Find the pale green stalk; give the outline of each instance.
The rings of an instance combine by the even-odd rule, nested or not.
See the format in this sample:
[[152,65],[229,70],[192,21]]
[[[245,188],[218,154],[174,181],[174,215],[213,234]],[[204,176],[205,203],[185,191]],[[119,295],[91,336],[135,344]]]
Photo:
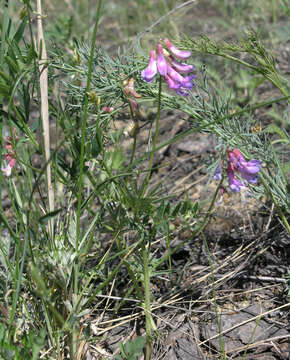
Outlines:
[[152,149],[151,154],[150,152],[149,167],[148,172],[143,184],[142,188],[141,197],[142,199],[146,193],[147,188],[152,171],[153,161],[156,150],[157,141],[159,133],[159,126],[161,107],[161,102],[162,82],[162,78],[163,77],[159,76],[158,98],[158,107],[156,117],[155,133],[154,133]]
[[150,271],[149,267],[148,258],[150,254],[149,251],[147,252],[145,241],[143,238],[142,247],[143,268],[144,274],[144,293],[145,301],[144,305],[145,317],[146,341],[146,360],[150,360],[151,356],[151,347],[152,335],[151,322],[152,324],[151,315],[151,301],[150,296],[151,298],[150,287]]
[[[82,125],[81,132],[81,140],[80,163],[80,172],[78,180],[78,193],[77,198],[78,202],[77,209],[76,244],[76,250],[78,251],[79,244],[80,240],[80,218],[81,214],[82,194],[83,171],[85,159],[85,151],[86,129],[88,113],[88,108],[89,102],[88,93],[90,89],[92,75],[93,65],[93,61],[95,50],[95,46],[97,33],[100,14],[102,4],[102,0],[99,0],[98,5],[93,33],[92,40],[91,49],[88,67],[87,82],[85,94],[84,99],[84,108]],[[76,276],[74,286],[75,293],[77,293],[77,287],[78,289],[77,280],[78,276]]]
[[216,299],[215,279],[214,274],[214,269],[209,248],[205,237],[203,232],[201,232],[201,237],[202,235],[204,245],[208,256],[210,267],[212,280],[212,284],[213,300],[217,323],[219,335],[219,341],[220,349],[222,353],[222,359],[226,360],[226,356],[222,334],[222,328],[221,319],[219,318],[219,314]]
[[[86,127],[87,125],[88,112],[89,102],[88,93],[90,89],[92,76],[94,53],[95,55],[95,46],[98,27],[102,3],[102,0],[99,0],[96,15],[94,28],[93,32],[91,48],[88,67],[87,81],[85,94],[84,99],[84,107],[82,124],[81,133],[81,139],[80,162],[80,172],[78,180],[77,208],[76,233],[76,251],[79,252],[80,234],[80,223],[81,211],[82,197],[83,175],[85,156]],[[70,345],[70,351],[72,359],[76,353],[77,349],[77,330],[75,325],[72,331],[72,340]],[[74,292],[76,296],[78,292],[79,266],[77,260],[74,269]]]

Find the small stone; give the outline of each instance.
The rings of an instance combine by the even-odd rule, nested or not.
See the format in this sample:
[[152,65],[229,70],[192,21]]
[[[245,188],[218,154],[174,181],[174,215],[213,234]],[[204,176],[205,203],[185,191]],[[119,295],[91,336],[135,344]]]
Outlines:
[[200,154],[205,152],[209,149],[209,145],[208,141],[200,140],[196,141],[186,141],[179,144],[178,143],[177,149],[181,151],[189,153]]

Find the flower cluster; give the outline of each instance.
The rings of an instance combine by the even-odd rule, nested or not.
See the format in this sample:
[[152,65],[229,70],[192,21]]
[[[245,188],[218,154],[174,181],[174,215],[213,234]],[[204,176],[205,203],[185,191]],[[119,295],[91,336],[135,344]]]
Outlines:
[[[245,182],[252,183],[256,183],[258,179],[258,174],[261,168],[261,161],[254,159],[250,161],[246,161],[242,154],[241,154],[240,150],[236,149],[235,148],[232,152],[229,148],[227,151],[228,155],[227,174],[228,178],[228,182],[230,189],[234,192],[239,192],[241,188],[246,188]],[[222,161],[218,166],[216,170],[213,178],[218,180],[222,180]],[[236,175],[237,173],[241,176],[244,182],[238,179]]]
[[[5,141],[4,142],[4,147],[7,152],[4,154],[7,165],[1,169],[3,174],[4,175],[8,177],[11,175],[12,171],[12,170],[16,164],[16,156],[15,152],[13,148],[13,144],[11,136],[7,136]],[[18,139],[17,131],[16,133],[16,128],[13,129],[14,135],[14,139],[16,143]]]
[[[193,74],[187,75],[193,72],[195,66],[184,63],[179,63],[176,59],[182,60],[186,59],[191,56],[191,51],[180,50],[177,48],[166,38],[164,42],[166,46],[169,51],[169,53],[164,49],[160,43],[157,46],[157,57],[154,49],[150,51],[149,65],[141,72],[142,79],[147,82],[151,82],[154,78],[157,72],[162,76],[163,76],[169,87],[174,90],[180,95],[187,95],[189,94],[188,90],[192,88],[195,84],[191,81],[196,77]],[[167,59],[166,61],[165,56]]]

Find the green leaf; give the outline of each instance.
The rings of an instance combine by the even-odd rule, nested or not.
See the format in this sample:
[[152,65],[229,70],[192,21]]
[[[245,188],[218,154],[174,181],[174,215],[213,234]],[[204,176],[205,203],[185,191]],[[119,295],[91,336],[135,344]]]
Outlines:
[[23,37],[23,35],[27,22],[28,18],[26,15],[23,19],[23,20],[19,26],[13,38],[13,40],[15,40],[18,44],[19,42]]
[[140,336],[135,339],[131,341],[127,341],[124,346],[123,343],[119,343],[120,353],[121,351],[122,357],[121,355],[117,355],[115,359],[118,360],[138,360],[138,358],[142,355],[144,346],[145,344],[145,337]]
[[288,138],[284,131],[276,125],[275,124],[271,124],[267,126],[266,130],[271,133],[275,133],[279,135],[282,139],[288,140]]
[[10,86],[9,86],[5,84],[0,82],[0,95],[6,98],[8,98],[10,94]]
[[43,216],[39,218],[39,222],[43,224],[47,222],[52,218],[56,216],[58,213],[62,211],[62,208],[60,208],[58,209],[48,213]]
[[287,174],[289,174],[290,172],[290,162],[286,162],[288,163],[283,164],[282,169],[283,167],[283,171]]
[[120,169],[125,160],[124,154],[123,153],[121,149],[116,149],[112,154],[112,168],[116,170]]

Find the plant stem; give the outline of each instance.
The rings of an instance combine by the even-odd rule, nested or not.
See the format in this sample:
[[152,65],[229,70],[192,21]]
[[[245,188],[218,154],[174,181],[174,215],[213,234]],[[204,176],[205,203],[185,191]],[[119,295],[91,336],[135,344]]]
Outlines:
[[151,326],[151,317],[150,313],[151,313],[150,291],[150,273],[148,261],[148,255],[144,238],[142,245],[143,268],[144,274],[144,290],[145,304],[144,304],[146,328],[146,360],[150,360],[151,356],[151,341],[152,337]]
[[218,325],[219,339],[220,350],[222,353],[222,359],[226,360],[226,357],[224,343],[222,335],[222,327],[221,320],[219,316],[218,308],[216,300],[215,278],[214,275],[214,268],[208,244],[204,235],[203,231],[201,231],[201,234],[206,251],[208,256],[210,267],[212,282],[213,301],[214,305],[215,312],[217,324]]
[[[89,101],[87,93],[89,92],[91,83],[93,65],[93,61],[95,50],[95,45],[97,32],[100,13],[102,2],[102,0],[99,0],[98,5],[93,33],[92,40],[90,55],[89,59],[87,79],[86,90],[84,98],[84,108],[82,125],[81,132],[81,140],[80,163],[80,171],[78,181],[78,194],[77,198],[78,202],[77,210],[76,243],[76,251],[78,248],[80,237],[80,218],[81,214],[82,192],[83,171],[85,159],[85,148],[86,132],[86,128],[88,113],[88,107]],[[75,290],[77,293],[77,284],[75,281]]]
[[[46,169],[46,178],[48,197],[48,204],[49,212],[54,211],[54,190],[52,184],[51,168],[50,159],[50,139],[49,116],[48,91],[48,80],[47,57],[46,48],[45,43],[42,24],[42,15],[41,0],[37,0],[37,16],[38,32],[39,52],[41,49],[41,53],[39,55],[39,74],[41,109],[41,114],[43,133],[44,144],[45,160],[47,164]],[[54,222],[52,217],[49,221],[49,233],[52,242],[53,240],[53,226]]]
[[156,151],[157,140],[159,133],[159,123],[160,119],[161,103],[162,82],[162,78],[160,75],[159,77],[158,97],[158,108],[156,116],[155,135],[154,133],[153,141],[152,152],[150,153],[149,166],[148,172],[143,184],[141,195],[141,199],[145,195],[149,181],[151,175],[153,164],[154,155]]
[[[95,46],[98,27],[102,3],[102,0],[98,0],[98,5],[93,32],[91,48],[89,60],[88,69],[86,89],[84,97],[84,107],[81,134],[80,164],[80,171],[78,181],[77,208],[76,231],[76,239],[75,248],[77,252],[79,251],[80,235],[80,220],[81,214],[82,194],[83,172],[85,157],[86,130],[88,112],[88,106],[89,104],[88,93],[90,89],[92,75],[94,54],[95,54]],[[77,329],[75,324],[73,325],[72,334],[71,347],[70,351],[72,356],[76,355],[77,345]],[[78,288],[79,266],[77,260],[74,267],[74,294],[77,295],[78,293]]]

